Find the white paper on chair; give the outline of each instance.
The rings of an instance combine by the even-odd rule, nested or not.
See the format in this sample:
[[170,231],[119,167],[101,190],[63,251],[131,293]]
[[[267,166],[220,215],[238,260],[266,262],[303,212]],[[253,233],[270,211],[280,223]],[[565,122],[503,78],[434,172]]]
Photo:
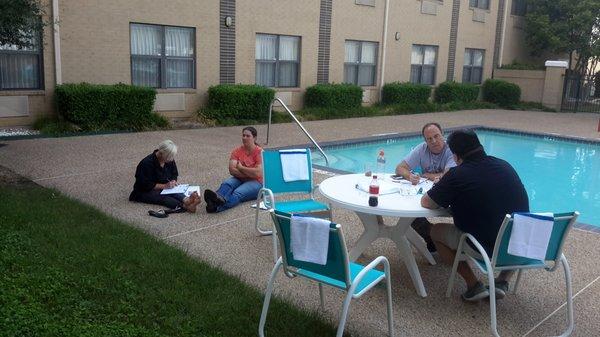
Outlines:
[[507,252],[512,255],[541,260],[545,260],[546,253],[552,232],[554,221],[553,214],[549,213],[539,214],[514,214],[513,219],[513,225],[511,235],[509,241]]
[[323,219],[310,217],[298,216],[292,215],[290,225],[290,240],[291,250],[296,260],[314,263],[324,265],[327,263],[330,221]]
[[307,157],[307,149],[290,149],[288,150],[279,150],[283,178],[285,182],[302,181],[309,180],[308,164]]

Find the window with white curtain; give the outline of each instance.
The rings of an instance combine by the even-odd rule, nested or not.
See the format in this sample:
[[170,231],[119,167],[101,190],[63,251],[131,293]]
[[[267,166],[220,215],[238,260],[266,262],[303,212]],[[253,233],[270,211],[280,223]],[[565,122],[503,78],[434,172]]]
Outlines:
[[465,49],[465,53],[464,60],[462,82],[465,83],[469,83],[480,84],[482,81],[483,65],[485,50],[477,49]]
[[489,8],[490,2],[490,0],[469,0],[469,6],[471,7],[488,10],[490,7]]
[[377,54],[378,44],[373,42],[346,40],[345,45],[344,79],[344,83],[355,84],[361,86],[374,86],[376,80]]
[[131,45],[131,64],[132,84],[157,88],[195,88],[195,28],[131,23],[130,27]]
[[412,83],[432,85],[435,84],[438,46],[422,45],[413,45],[411,55],[411,69],[410,80]]
[[42,57],[42,45],[40,35],[36,34],[32,40],[28,41],[31,45],[28,47],[19,47],[15,45],[0,45],[0,90],[23,90],[42,89],[43,78]]
[[256,63],[255,76],[256,84],[271,87],[298,87],[299,71],[300,37],[294,36],[275,35],[265,34],[256,34],[256,42],[255,59]]

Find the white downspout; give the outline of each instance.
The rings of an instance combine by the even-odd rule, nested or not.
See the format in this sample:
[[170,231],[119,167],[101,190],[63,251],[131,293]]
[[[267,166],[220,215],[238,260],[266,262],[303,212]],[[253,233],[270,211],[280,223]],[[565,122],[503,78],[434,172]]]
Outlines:
[[389,0],[385,0],[384,17],[384,22],[382,42],[382,53],[381,58],[380,77],[379,100],[380,102],[382,98],[382,89],[384,84],[385,68],[385,61],[387,41],[388,16],[389,6]]
[[503,57],[504,45],[506,30],[507,14],[508,2],[509,1],[505,0],[505,4],[504,8],[503,17],[504,17],[502,26],[501,37],[499,52],[498,60],[498,64],[494,66],[499,68],[503,63]]
[[58,0],[52,0],[52,15],[54,38],[54,50],[55,72],[55,81],[57,85],[62,83],[62,73],[61,60],[60,43],[59,20],[59,5]]

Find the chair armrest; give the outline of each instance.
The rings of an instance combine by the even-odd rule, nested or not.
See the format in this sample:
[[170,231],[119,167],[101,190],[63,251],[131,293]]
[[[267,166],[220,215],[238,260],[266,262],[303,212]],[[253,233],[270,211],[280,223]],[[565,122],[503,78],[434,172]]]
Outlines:
[[271,190],[267,188],[261,188],[259,191],[257,199],[257,208],[258,206],[259,208],[261,199],[264,201],[264,204],[267,209],[272,208],[274,208],[275,202],[274,194],[273,194],[272,190]]
[[491,262],[485,250],[475,237],[468,233],[464,233],[461,237],[459,244],[457,248],[457,253],[463,254],[469,256],[463,250],[462,248],[464,244],[468,244],[464,241],[468,240],[471,241],[481,256],[482,256],[488,270],[493,270]]
[[379,256],[365,266],[357,275],[354,279],[348,291],[353,294],[356,287],[362,280],[366,274],[377,266],[381,264],[384,266],[384,272],[386,277],[389,283],[390,271],[390,267],[389,262],[387,258],[383,256]]

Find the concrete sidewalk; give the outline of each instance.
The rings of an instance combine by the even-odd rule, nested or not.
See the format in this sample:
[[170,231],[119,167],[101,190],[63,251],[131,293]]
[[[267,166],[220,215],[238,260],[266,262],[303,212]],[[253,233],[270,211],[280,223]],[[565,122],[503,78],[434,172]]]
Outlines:
[[[197,214],[175,214],[163,220],[147,216],[147,210],[158,207],[128,202],[127,198],[132,188],[136,164],[164,139],[171,139],[180,147],[176,159],[180,174],[180,181],[200,184],[204,188],[215,189],[228,174],[226,168],[229,152],[240,143],[241,127],[101,135],[96,136],[0,141],[0,164],[46,187],[52,187],[74,198],[81,200],[185,250],[190,255],[209,262],[259,289],[263,293],[272,267],[271,237],[258,237],[253,227],[254,214],[247,203],[220,214],[207,214],[202,206]],[[454,296],[445,299],[444,295],[450,267],[439,264],[431,267],[420,255],[417,260],[428,294],[428,298],[420,298],[414,290],[410,278],[391,241],[379,240],[358,261],[368,261],[379,255],[388,256],[392,269],[395,326],[398,336],[430,336],[489,335],[489,306],[487,302],[468,304],[459,300],[459,293],[464,291],[464,283],[458,282]],[[447,127],[466,125],[480,125],[598,139],[598,114],[572,114],[495,110],[474,110],[453,112],[309,122],[303,124],[317,141],[321,142],[370,136],[376,134],[419,131],[425,122],[436,121]],[[527,272],[518,293],[498,302],[499,331],[506,336],[547,336],[561,332],[565,325],[564,292],[564,277],[559,269],[556,273]],[[596,335],[600,328],[597,305],[600,301],[600,266],[594,260],[600,254],[599,235],[581,230],[573,230],[564,250],[572,269],[576,325],[573,336]],[[352,303],[347,330],[358,336],[386,336],[385,294],[383,289],[377,289]],[[318,309],[318,287],[306,282],[279,277],[275,286],[276,295],[285,297],[299,306],[314,310]],[[272,125],[269,147],[304,144],[309,141],[294,123]],[[358,219],[352,212],[334,209],[335,220],[343,225],[350,248],[363,230]],[[343,297],[341,292],[327,288],[325,317],[337,323]],[[265,139],[266,125],[260,125],[258,139],[261,144]],[[316,174],[315,179],[321,182],[328,175]],[[270,221],[264,215],[262,221]]]

